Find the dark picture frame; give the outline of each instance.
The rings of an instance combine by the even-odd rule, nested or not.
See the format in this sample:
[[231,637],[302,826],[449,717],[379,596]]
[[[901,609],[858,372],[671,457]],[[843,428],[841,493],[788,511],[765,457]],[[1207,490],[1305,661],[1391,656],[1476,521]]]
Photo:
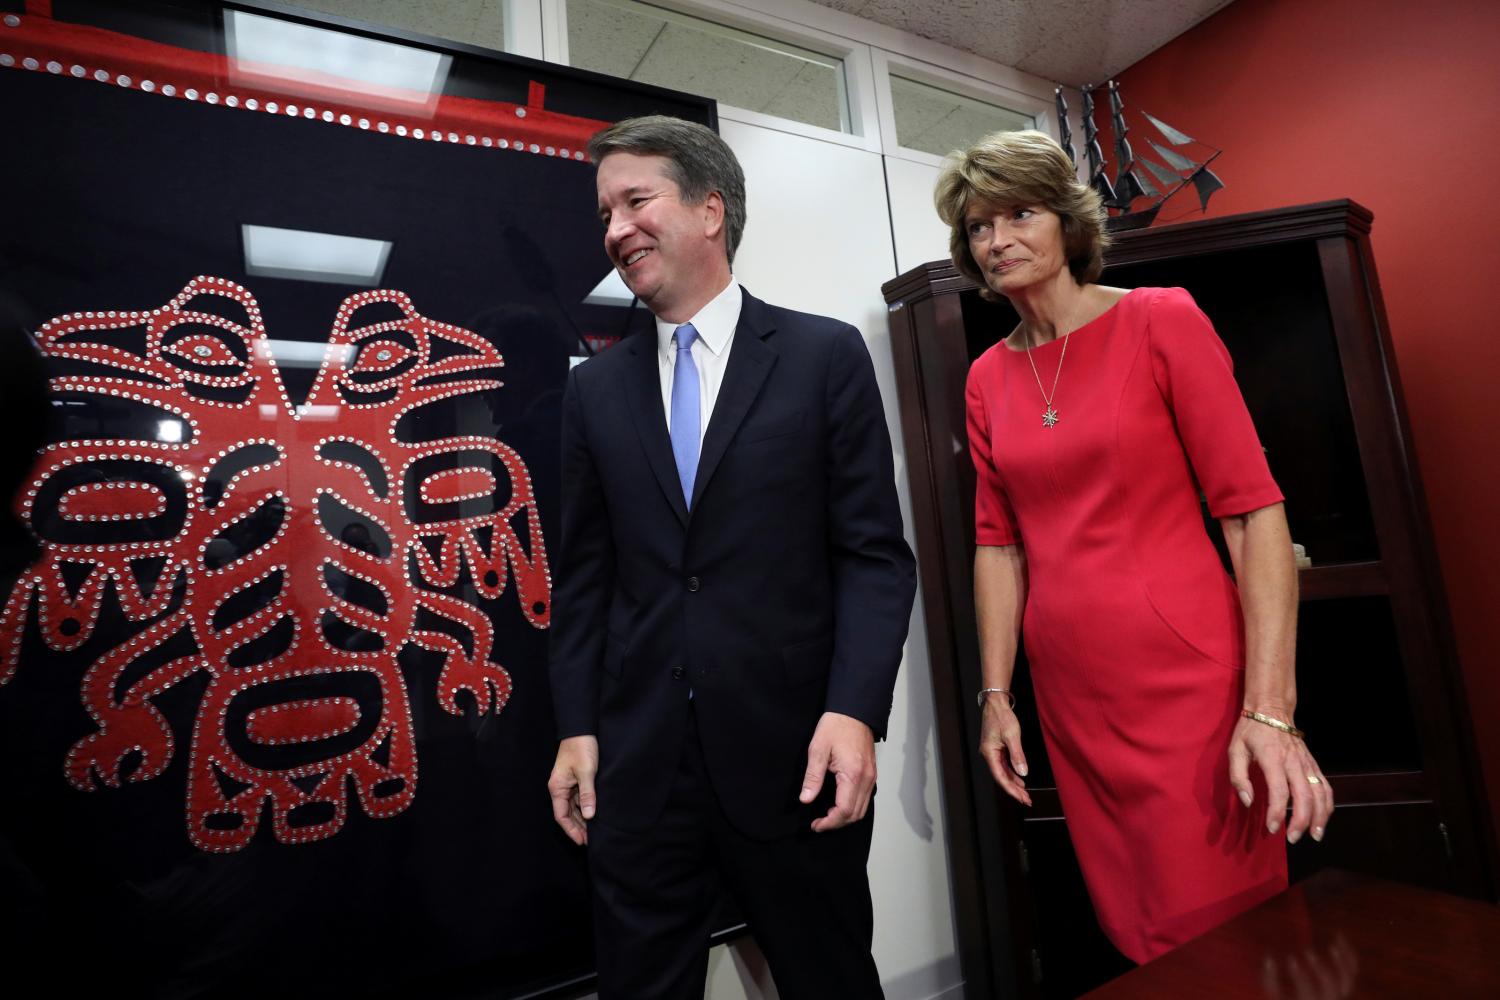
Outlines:
[[[651,323],[635,302],[592,295],[610,272],[593,203],[592,171],[581,149],[589,128],[641,113],[667,113],[718,129],[714,100],[277,3],[62,0],[42,4],[0,3],[0,94],[20,131],[47,137],[0,169],[0,180],[28,192],[0,237],[0,365],[22,374],[39,346],[54,393],[49,411],[7,413],[12,421],[45,428],[51,456],[79,480],[53,489],[45,461],[18,475],[25,535],[0,534],[0,601],[13,597],[0,637],[16,654],[0,666],[0,751],[11,787],[0,820],[0,919],[24,974],[125,995],[384,995],[566,997],[592,989],[589,903],[583,857],[553,825],[544,785],[555,743],[545,677],[546,551],[556,531],[558,398],[570,364]],[[394,624],[405,580],[429,598],[380,641],[393,651],[384,678],[406,691],[407,721],[389,715],[393,692],[315,691],[302,664],[276,698],[238,707],[230,690],[218,730],[203,713],[231,668],[162,670],[208,654],[141,637],[176,614],[197,642],[216,627],[206,609],[261,599],[213,565],[218,537],[187,552],[158,521],[234,493],[233,479],[185,487],[150,479],[162,469],[195,467],[198,441],[240,431],[215,408],[274,373],[288,412],[323,404],[339,429],[361,399],[363,425],[331,435],[358,440],[390,474],[411,521],[409,563],[388,565],[383,600],[366,584],[368,610]],[[281,85],[262,76],[219,87],[231,59],[225,18],[236,13],[434,55],[444,69],[423,110],[400,110],[410,93],[368,79],[362,89],[312,71]],[[444,379],[455,352],[503,355],[499,379],[474,372],[405,422],[375,423],[394,375],[333,383],[377,353],[355,318],[363,307],[404,310],[382,352],[412,348]],[[67,542],[83,564],[138,525],[166,562],[133,615],[103,563],[54,594],[35,582],[79,523]],[[383,242],[366,277],[354,266],[256,261],[249,228]],[[308,515],[290,486],[287,524],[317,545],[361,549],[358,503],[338,536],[322,507]],[[123,710],[161,721],[162,731],[116,754],[78,750]],[[152,385],[169,351],[188,372],[196,351],[235,379]],[[334,475],[266,430],[266,447],[282,446],[289,481]],[[464,658],[501,668],[509,688],[444,678]],[[58,380],[100,377],[111,358],[139,399],[79,381],[66,399]],[[422,526],[481,522],[486,482],[509,514],[448,532],[449,553]],[[91,696],[90,669],[130,646],[146,650]],[[356,574],[324,571],[331,603],[364,601]],[[356,667],[374,633],[345,629],[330,641]],[[327,748],[340,789],[330,793],[304,757]],[[138,483],[118,468],[128,451],[158,465]],[[460,607],[459,627],[427,625],[431,607]],[[298,729],[298,712],[315,702],[327,732]],[[297,637],[318,627],[309,605],[292,617]],[[199,768],[215,737],[232,762]],[[740,920],[725,909],[715,940],[741,933]],[[146,506],[106,513],[93,494]],[[95,618],[71,618],[78,593],[93,601]],[[144,397],[177,409],[144,417]],[[391,457],[421,446],[423,456],[402,467]],[[424,113],[442,125],[399,126]],[[490,451],[451,441],[496,440]],[[243,344],[224,331],[255,327]]]

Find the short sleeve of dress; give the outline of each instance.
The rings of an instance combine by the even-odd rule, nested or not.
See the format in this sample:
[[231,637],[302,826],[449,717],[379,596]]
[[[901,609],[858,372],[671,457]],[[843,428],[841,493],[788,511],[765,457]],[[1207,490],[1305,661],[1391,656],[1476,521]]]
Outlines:
[[1019,543],[1020,536],[1015,517],[993,461],[986,395],[993,387],[986,375],[986,359],[983,355],[970,369],[966,385],[966,407],[969,447],[976,474],[975,523],[976,544],[983,546],[1003,546]]
[[1154,379],[1173,414],[1177,430],[1212,516],[1219,518],[1243,514],[1281,501],[1284,497],[1270,473],[1260,441],[1234,376],[1231,356],[1210,323],[1186,290],[1179,288],[1159,289],[1149,308],[1149,336]]

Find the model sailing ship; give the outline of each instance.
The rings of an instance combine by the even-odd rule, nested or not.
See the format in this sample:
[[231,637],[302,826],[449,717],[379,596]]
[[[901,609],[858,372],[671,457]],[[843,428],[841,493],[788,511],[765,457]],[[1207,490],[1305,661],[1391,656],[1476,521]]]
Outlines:
[[[1124,107],[1116,81],[1107,83],[1115,154],[1115,178],[1109,179],[1094,117],[1095,107],[1091,87],[1080,88],[1085,157],[1088,163],[1088,183],[1098,192],[1110,214],[1107,225],[1111,232],[1149,227],[1167,200],[1191,183],[1205,212],[1211,195],[1225,185],[1208,167],[1222,151],[1200,142],[1147,113],[1141,113],[1170,145],[1166,146],[1148,137],[1147,143],[1166,165],[1135,154],[1128,138],[1130,130],[1124,118]],[[1063,148],[1077,165],[1065,97],[1061,86],[1054,91]],[[1198,161],[1171,147],[1191,146],[1212,150],[1209,155]],[[1143,198],[1155,199],[1148,207],[1132,212],[1131,205]]]

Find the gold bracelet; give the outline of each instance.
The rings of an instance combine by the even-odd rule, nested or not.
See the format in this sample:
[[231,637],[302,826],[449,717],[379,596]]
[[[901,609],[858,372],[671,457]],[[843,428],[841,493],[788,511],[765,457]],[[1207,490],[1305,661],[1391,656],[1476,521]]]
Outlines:
[[1299,739],[1303,739],[1305,735],[1303,731],[1287,723],[1270,716],[1244,708],[1241,714],[1243,718],[1252,720],[1279,730]]
[[978,694],[977,698],[978,706],[982,710],[984,706],[987,694],[994,693],[999,693],[1003,694],[1007,697],[1010,709],[1013,711],[1016,705],[1016,700],[1014,696],[1008,689],[1000,688],[982,688]]

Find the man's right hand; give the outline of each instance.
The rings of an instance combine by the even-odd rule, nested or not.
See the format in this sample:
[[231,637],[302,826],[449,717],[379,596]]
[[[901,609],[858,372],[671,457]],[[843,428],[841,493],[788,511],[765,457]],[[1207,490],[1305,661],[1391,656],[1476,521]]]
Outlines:
[[560,741],[557,756],[548,784],[555,820],[571,840],[580,846],[587,845],[587,821],[594,817],[596,808],[594,783],[598,768],[598,742],[595,736],[587,735],[568,738]]

